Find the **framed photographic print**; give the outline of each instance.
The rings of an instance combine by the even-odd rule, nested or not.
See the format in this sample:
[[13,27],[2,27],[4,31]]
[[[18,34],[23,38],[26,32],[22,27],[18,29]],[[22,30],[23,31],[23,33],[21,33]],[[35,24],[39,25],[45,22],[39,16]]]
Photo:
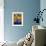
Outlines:
[[23,12],[12,12],[12,26],[23,26]]

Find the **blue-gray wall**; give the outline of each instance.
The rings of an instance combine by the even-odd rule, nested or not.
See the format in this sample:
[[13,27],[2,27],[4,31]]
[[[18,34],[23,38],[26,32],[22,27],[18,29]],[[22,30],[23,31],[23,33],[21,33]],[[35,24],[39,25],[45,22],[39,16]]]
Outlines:
[[[35,22],[33,22],[34,17],[36,17],[36,14],[34,14],[40,10],[40,0],[4,0],[4,34],[5,38],[4,36],[5,40],[10,41],[17,41],[21,38],[25,36],[29,31],[31,31],[32,24],[33,25],[35,25]],[[23,14],[24,18],[24,26],[22,27],[23,26],[17,27],[14,26],[13,28],[12,23],[12,12],[15,11],[24,12],[24,16]]]
[[[41,20],[40,25],[41,25],[46,27],[46,10],[43,12],[42,18],[43,16],[43,23]],[[40,10],[43,11],[41,10],[46,9],[46,4],[46,0],[41,0],[40,3]]]

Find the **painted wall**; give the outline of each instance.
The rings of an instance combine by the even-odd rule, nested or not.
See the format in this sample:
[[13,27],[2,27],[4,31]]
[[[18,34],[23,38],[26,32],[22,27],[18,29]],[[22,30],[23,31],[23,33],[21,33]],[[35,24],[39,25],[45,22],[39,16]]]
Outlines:
[[4,41],[4,2],[3,1],[5,0],[0,0],[0,42]]
[[[36,14],[34,14],[40,10],[40,0],[4,0],[4,34],[5,38],[4,36],[5,40],[10,41],[17,41],[21,38],[25,36],[30,30],[31,32],[32,25],[35,25],[37,23],[33,22],[34,17],[38,16]],[[24,26],[22,27],[23,26],[19,27],[13,27],[12,24],[12,12],[15,11],[19,11],[24,13],[23,17],[24,15]]]
[[[40,7],[41,11],[44,9],[46,9],[46,0],[41,0],[40,3]],[[46,26],[46,10],[44,11],[42,17],[43,15],[43,23],[41,20],[40,25]]]

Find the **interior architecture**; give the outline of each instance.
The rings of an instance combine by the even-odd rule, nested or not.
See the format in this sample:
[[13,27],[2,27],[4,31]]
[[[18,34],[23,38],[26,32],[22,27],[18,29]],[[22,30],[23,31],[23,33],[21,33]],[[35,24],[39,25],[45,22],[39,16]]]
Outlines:
[[46,0],[0,0],[0,46],[46,46]]

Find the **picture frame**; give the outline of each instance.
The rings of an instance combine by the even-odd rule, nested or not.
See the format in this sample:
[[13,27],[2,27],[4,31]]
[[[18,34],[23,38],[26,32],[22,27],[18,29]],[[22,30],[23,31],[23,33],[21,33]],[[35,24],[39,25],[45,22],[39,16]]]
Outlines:
[[12,12],[12,26],[23,26],[23,12]]

